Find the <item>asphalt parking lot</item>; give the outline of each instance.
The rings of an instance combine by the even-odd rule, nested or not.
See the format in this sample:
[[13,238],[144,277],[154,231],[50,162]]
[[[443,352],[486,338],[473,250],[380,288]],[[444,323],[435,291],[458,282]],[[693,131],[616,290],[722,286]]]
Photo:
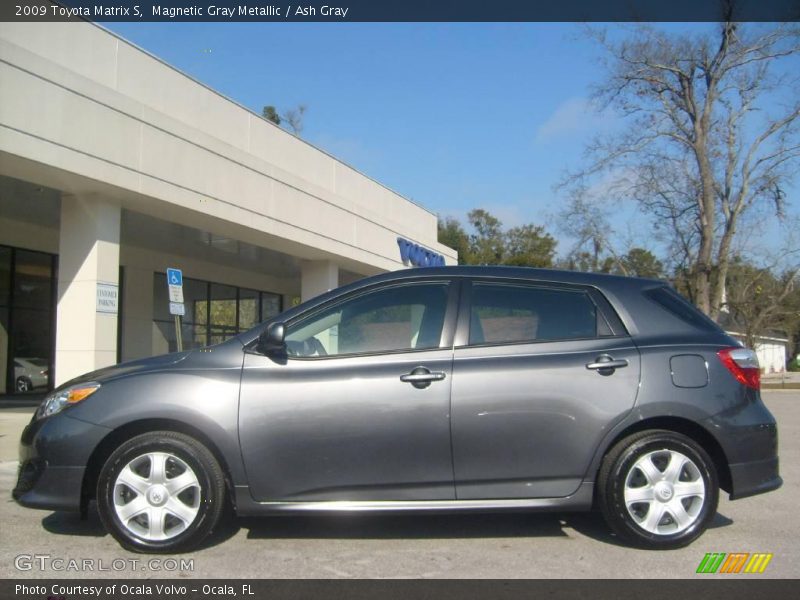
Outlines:
[[[800,391],[766,391],[763,396],[779,423],[784,486],[775,493],[732,502],[722,497],[714,527],[690,547],[674,551],[650,552],[623,547],[609,532],[599,514],[543,514],[286,517],[233,520],[211,543],[199,551],[173,558],[193,561],[191,568],[160,558],[161,564],[147,564],[148,557],[125,552],[104,531],[95,512],[84,522],[77,515],[30,510],[19,507],[9,498],[16,471],[16,442],[33,409],[0,409],[0,505],[2,509],[0,532],[0,576],[4,578],[180,577],[303,578],[669,578],[703,577],[794,578],[800,575],[800,521],[797,517],[797,499],[800,494]],[[695,575],[696,567],[707,552],[771,552],[774,556],[764,574],[755,575]],[[75,564],[92,564],[94,571],[71,570]]]

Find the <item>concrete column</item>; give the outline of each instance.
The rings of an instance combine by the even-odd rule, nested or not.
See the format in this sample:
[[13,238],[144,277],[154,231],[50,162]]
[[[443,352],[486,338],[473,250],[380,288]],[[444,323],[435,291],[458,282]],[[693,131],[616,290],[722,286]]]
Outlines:
[[335,263],[328,261],[304,261],[301,265],[301,300],[305,301],[326,292],[339,287],[339,271],[338,267]]
[[125,361],[147,357],[154,355],[153,346],[153,319],[154,315],[153,296],[154,274],[152,269],[125,265],[123,271],[124,275],[123,296],[121,360]]
[[94,196],[78,196],[64,195],[61,201],[61,221],[60,226],[55,379],[56,386],[84,373],[116,363],[117,345],[117,314],[113,310],[113,291],[118,288],[119,262],[120,221],[121,210],[119,205]]

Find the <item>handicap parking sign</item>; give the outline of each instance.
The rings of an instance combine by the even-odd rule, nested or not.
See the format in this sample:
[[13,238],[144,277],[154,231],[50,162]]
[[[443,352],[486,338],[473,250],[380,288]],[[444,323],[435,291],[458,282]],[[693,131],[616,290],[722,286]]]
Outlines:
[[173,268],[167,268],[167,278],[169,286],[182,286],[182,270]]
[[[167,279],[169,295],[169,299],[171,303],[177,303],[182,304],[184,301],[182,285],[182,273],[181,269],[169,268],[167,270]],[[173,312],[172,314],[177,314]]]

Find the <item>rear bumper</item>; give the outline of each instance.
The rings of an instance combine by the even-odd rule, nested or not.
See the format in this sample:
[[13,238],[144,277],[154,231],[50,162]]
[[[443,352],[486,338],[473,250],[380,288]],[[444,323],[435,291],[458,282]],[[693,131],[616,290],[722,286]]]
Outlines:
[[768,459],[729,465],[732,482],[732,489],[730,495],[731,501],[771,491],[779,488],[783,482],[779,474],[779,460],[777,456]]
[[778,442],[778,429],[774,418],[756,392],[748,392],[756,395],[744,402],[720,413],[705,423],[706,429],[716,435],[728,464],[730,476],[730,488],[726,487],[732,501],[778,489],[783,483],[779,473]]

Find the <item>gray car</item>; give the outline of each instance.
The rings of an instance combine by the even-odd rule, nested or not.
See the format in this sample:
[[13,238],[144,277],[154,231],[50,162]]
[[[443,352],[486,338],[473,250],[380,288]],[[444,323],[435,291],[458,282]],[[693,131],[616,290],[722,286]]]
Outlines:
[[46,398],[22,435],[19,479],[12,496],[22,505],[42,509],[84,511],[93,497],[106,529],[128,550],[171,553],[195,546],[217,527],[228,503],[239,516],[331,511],[588,510],[598,506],[614,531],[632,544],[650,548],[672,548],[690,543],[705,530],[715,515],[720,487],[736,499],[779,488],[776,422],[760,398],[758,362],[753,351],[745,349],[663,282],[594,274],[505,267],[447,267],[406,270],[365,279],[318,297],[220,345],[130,362],[91,373],[61,386]]

